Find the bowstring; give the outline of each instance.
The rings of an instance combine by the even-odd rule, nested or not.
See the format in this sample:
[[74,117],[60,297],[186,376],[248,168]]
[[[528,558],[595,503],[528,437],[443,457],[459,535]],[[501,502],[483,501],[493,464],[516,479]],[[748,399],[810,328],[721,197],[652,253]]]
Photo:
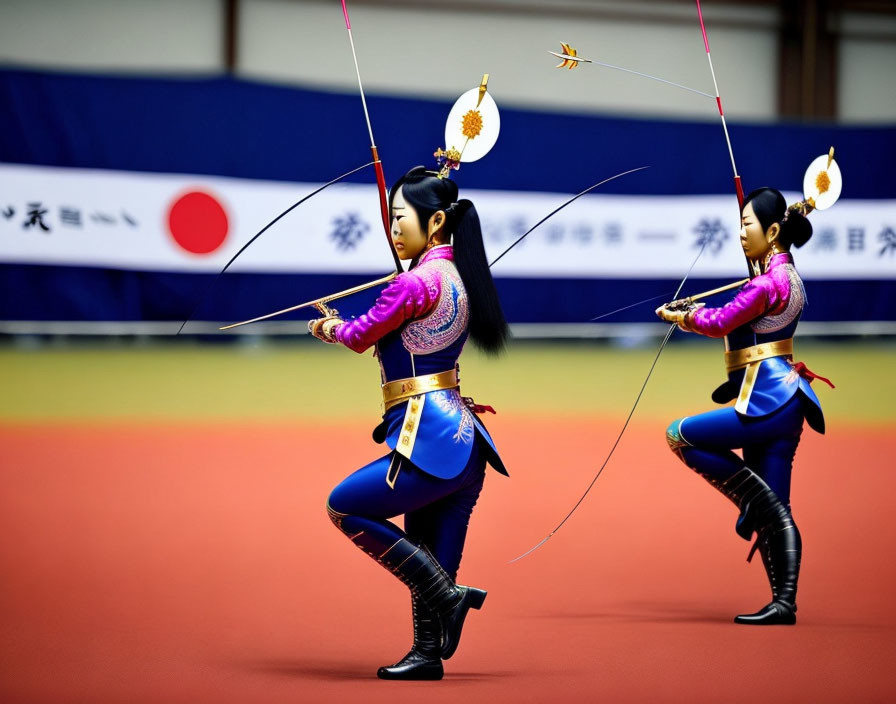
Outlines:
[[667,298],[671,292],[662,293],[622,307],[590,319],[589,322],[594,322],[618,313],[658,299]]

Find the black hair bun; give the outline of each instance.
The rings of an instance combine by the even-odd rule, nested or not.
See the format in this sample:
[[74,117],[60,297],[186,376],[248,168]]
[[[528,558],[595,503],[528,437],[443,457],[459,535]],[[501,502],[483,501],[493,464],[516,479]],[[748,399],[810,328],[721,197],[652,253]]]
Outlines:
[[789,246],[801,247],[808,242],[813,233],[813,228],[807,217],[796,211],[791,211],[786,218],[781,224],[781,241]]

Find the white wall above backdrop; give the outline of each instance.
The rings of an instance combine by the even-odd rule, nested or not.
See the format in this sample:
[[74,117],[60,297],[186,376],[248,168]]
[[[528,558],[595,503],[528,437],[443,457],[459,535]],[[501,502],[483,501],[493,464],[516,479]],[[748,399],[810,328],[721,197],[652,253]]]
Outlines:
[[[559,72],[547,50],[558,51],[560,41],[571,43],[585,57],[655,75],[710,93],[712,88],[694,1],[684,0],[348,0],[365,86],[372,93],[452,100],[485,70],[501,80],[498,104],[529,109],[673,116],[715,121],[714,101],[642,78],[595,65]],[[0,63],[38,68],[118,73],[217,74],[225,72],[225,0],[3,0],[0,4]],[[355,77],[339,0],[239,0],[236,4],[235,75],[256,80],[322,88],[355,94]],[[704,0],[703,10],[713,52],[713,59],[728,117],[733,121],[776,119],[780,52],[778,35],[784,3]],[[836,99],[838,119],[845,122],[892,122],[896,117],[896,16],[851,10],[846,3],[829,29],[837,35]]]

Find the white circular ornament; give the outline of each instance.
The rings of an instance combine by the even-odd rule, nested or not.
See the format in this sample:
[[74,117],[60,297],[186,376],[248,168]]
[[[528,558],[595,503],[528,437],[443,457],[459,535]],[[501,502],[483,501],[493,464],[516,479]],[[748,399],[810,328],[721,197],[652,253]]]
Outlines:
[[492,148],[496,142],[500,131],[500,119],[497,105],[488,92],[484,92],[478,87],[466,92],[459,97],[452,108],[447,119],[445,135],[445,146],[446,150],[455,149],[461,153],[461,162],[473,162],[485,156]]
[[829,154],[825,154],[815,159],[810,165],[805,173],[803,187],[804,196],[807,200],[811,198],[814,203],[814,208],[818,210],[824,210],[832,206],[840,196],[842,188],[842,175],[838,165]]

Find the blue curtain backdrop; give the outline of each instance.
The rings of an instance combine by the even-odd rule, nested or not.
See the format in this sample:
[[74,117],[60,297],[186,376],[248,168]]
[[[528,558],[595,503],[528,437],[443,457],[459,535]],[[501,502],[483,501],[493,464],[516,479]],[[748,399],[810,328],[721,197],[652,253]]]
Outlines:
[[[291,181],[323,182],[369,160],[369,146],[359,100],[354,96],[266,85],[227,78],[200,79],[112,77],[0,69],[0,162],[37,165],[196,174]],[[601,193],[656,195],[733,194],[729,159],[719,124],[709,114],[705,123],[528,112],[502,108],[502,137],[489,157],[457,174],[460,187],[571,193],[615,173],[646,164],[653,168],[603,186]],[[125,271],[98,268],[0,264],[0,320],[182,320],[189,314],[212,278],[208,275]],[[804,167],[831,143],[836,145],[838,162],[847,176],[842,197],[853,199],[894,198],[891,158],[868,159],[869,154],[896,156],[896,128],[782,124],[766,125],[732,124],[730,130],[746,192],[763,184],[801,184]],[[683,272],[671,272],[666,280],[548,279],[499,279],[499,286],[509,319],[514,322],[582,322],[625,303],[671,290]],[[368,100],[389,181],[414,164],[431,162],[430,152],[443,141],[443,125],[451,103],[371,96]],[[227,306],[205,305],[198,316],[212,320],[248,317],[283,303],[282,291],[294,302],[359,282],[359,277],[307,275],[235,275],[228,278]],[[806,320],[896,320],[896,281],[807,281],[810,304]],[[613,322],[652,320],[650,311],[640,307],[610,318]],[[727,282],[705,279],[692,282],[695,291]],[[353,180],[369,183],[370,174],[364,171]]]

